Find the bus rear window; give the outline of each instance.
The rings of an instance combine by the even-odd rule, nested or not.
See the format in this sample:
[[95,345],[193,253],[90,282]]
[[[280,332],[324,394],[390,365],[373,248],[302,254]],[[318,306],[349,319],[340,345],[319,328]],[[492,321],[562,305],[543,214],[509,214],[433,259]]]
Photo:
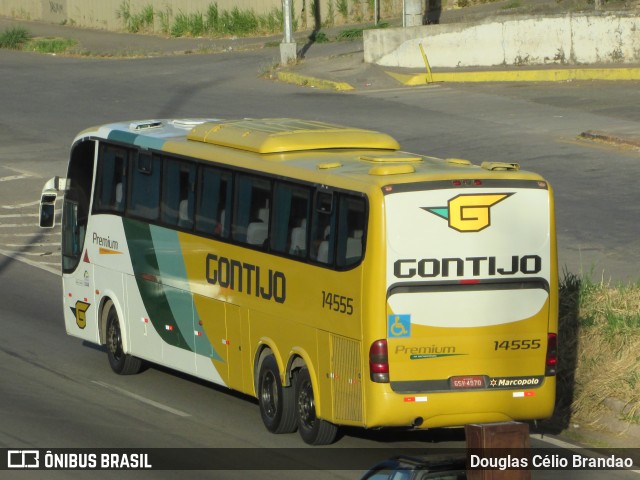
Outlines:
[[341,195],[338,210],[337,266],[340,267],[349,267],[359,263],[362,258],[364,247],[363,243],[365,224],[365,202],[363,198],[355,197],[347,195]]
[[317,192],[311,232],[312,243],[311,258],[317,262],[336,266],[340,269],[349,268],[359,263],[363,259],[366,218],[366,203],[363,197],[341,193]]

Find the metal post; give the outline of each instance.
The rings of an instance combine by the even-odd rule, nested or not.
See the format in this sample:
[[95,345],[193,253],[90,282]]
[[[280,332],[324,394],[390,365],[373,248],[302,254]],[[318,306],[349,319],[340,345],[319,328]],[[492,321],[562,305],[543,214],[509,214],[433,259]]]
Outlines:
[[282,43],[280,44],[281,64],[285,65],[296,60],[297,58],[297,49],[296,44],[293,38],[292,16],[291,7],[291,0],[282,0],[283,10],[283,25],[284,35]]
[[403,27],[409,27],[418,26],[422,25],[422,0],[404,0],[403,5],[404,9],[403,14]]

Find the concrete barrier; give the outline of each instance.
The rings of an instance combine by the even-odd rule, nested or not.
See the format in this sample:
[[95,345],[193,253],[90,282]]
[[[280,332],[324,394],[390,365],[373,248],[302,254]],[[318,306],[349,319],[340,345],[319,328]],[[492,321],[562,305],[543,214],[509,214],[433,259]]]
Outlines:
[[364,62],[391,67],[421,68],[425,66],[419,45],[425,49],[431,67],[451,67],[515,65],[570,64],[591,64],[595,63],[616,64],[640,62],[640,16],[631,14],[571,14],[563,16],[531,17],[509,17],[502,19],[494,19],[474,24],[448,24],[388,29],[368,30],[364,32]]

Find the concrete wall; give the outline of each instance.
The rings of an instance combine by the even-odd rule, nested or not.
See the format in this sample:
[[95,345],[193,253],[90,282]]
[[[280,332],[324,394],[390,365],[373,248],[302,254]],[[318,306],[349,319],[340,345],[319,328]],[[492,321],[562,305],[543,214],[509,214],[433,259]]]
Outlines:
[[[0,15],[31,20],[40,20],[52,23],[65,23],[83,27],[97,28],[111,30],[120,30],[124,28],[124,23],[118,16],[117,12],[121,10],[123,3],[129,5],[131,14],[140,14],[146,6],[152,6],[155,12],[169,12],[173,15],[180,12],[188,14],[197,12],[206,13],[209,4],[217,3],[220,10],[231,10],[236,6],[242,10],[252,9],[258,13],[265,13],[282,6],[281,0],[0,0]],[[156,18],[157,30],[159,22]]]
[[[156,14],[153,30],[161,32],[161,23],[157,13],[168,14],[174,17],[178,13],[190,14],[195,13],[206,13],[210,5],[217,4],[219,11],[230,11],[237,6],[241,11],[252,10],[258,14],[264,14],[282,8],[282,0],[0,0],[0,15],[29,20],[38,20],[54,23],[63,23],[83,27],[96,28],[116,31],[125,29],[124,23],[117,12],[122,10],[122,5],[127,5],[133,15],[141,13],[146,7],[151,6]],[[347,0],[348,14],[346,18],[338,11],[337,0],[293,0],[294,17],[301,29],[314,28],[314,18],[313,5],[317,2],[322,24],[329,25],[369,21],[374,17],[368,0]],[[382,17],[399,16],[402,11],[402,0],[380,0]]]
[[455,67],[478,66],[558,64],[627,63],[640,61],[640,17],[631,15],[604,15],[572,14],[574,15],[531,18],[508,17],[500,20],[494,19],[483,23],[431,25],[402,29],[369,30],[364,32],[364,62],[393,67],[424,68],[425,64],[420,49],[421,43],[431,67]]

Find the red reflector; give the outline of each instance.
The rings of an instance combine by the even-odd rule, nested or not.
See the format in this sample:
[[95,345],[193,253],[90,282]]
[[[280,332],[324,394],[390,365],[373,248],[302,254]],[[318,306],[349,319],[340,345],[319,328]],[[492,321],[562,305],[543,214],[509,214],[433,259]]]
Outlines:
[[456,180],[452,181],[453,186],[462,186],[462,181],[460,180]]
[[547,360],[547,365],[557,365],[557,334],[553,333],[548,333]]
[[558,369],[556,369],[558,360],[557,358],[558,352],[557,333],[548,333],[548,339],[546,359],[546,368],[545,375],[550,376],[556,375]]
[[480,180],[474,180],[474,186],[475,184],[477,186],[482,185],[482,181]]
[[459,284],[468,285],[475,284],[479,284],[480,282],[480,280],[476,279],[469,279],[467,280],[459,280]]
[[88,256],[88,252],[89,251],[85,250],[84,258],[83,259],[84,263],[90,263],[90,261]]

